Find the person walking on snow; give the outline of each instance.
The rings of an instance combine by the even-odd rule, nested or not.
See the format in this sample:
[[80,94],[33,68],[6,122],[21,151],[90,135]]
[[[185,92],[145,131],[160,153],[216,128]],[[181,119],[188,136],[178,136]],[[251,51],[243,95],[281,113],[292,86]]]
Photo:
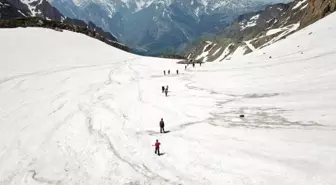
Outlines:
[[185,65],[185,71],[187,69],[187,65]]
[[165,91],[165,87],[163,85],[162,87],[162,93],[166,92]]
[[167,98],[168,90],[168,86],[166,86],[165,91],[165,95]]
[[166,71],[164,69],[163,73],[164,71],[164,75],[166,75]]
[[161,144],[158,140],[157,138],[156,141],[154,145],[155,147],[155,154],[158,154],[160,157],[160,144]]
[[178,72],[180,71],[176,70],[177,75],[180,73]]
[[168,76],[170,74],[170,70],[168,70]]
[[164,125],[165,127],[164,122],[162,117],[159,124],[160,126],[160,133],[164,133],[165,132],[164,129]]

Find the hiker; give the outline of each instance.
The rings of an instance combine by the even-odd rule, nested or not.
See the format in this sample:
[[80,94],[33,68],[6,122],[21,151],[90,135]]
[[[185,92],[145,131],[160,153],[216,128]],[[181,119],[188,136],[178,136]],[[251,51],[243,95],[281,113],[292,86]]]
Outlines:
[[185,71],[187,69],[187,65],[185,65]]
[[155,154],[158,154],[160,157],[160,144],[161,144],[158,140],[157,138],[156,141],[154,145],[155,147]]
[[165,89],[165,95],[167,98],[168,90],[168,84]]
[[177,69],[176,72],[177,76],[179,73],[179,71]]
[[194,66],[192,67],[195,67],[195,63],[191,64]]
[[199,62],[200,66],[202,65],[201,61],[200,64]]
[[160,133],[165,133],[164,128],[165,125],[164,124],[163,118],[162,117],[159,124],[160,126]]
[[162,93],[164,93],[165,89],[164,85],[163,87],[162,85]]
[[164,75],[166,75],[166,71],[165,70],[163,71]]
[[168,76],[170,74],[170,70],[168,70]]

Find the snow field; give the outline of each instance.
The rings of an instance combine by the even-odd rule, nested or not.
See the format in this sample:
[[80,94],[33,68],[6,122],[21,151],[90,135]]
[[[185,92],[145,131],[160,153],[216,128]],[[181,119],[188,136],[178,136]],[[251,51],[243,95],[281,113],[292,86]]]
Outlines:
[[[86,36],[66,31],[62,32],[35,28],[0,30],[0,48],[1,54],[0,73],[0,184],[188,184],[219,184],[249,185],[262,184],[282,185],[303,184],[308,185],[325,184],[330,185],[335,182],[336,161],[335,118],[336,75],[334,58],[336,54],[335,37],[335,13],[321,21],[270,46],[241,57],[219,63],[209,63],[184,70],[184,66],[170,60],[136,56],[110,47]],[[165,119],[167,134],[158,134],[160,117]],[[160,157],[155,155],[153,145],[157,138],[162,144]],[[169,86],[169,96],[165,97],[161,92],[161,85]],[[163,77],[163,70],[171,69],[171,75]],[[179,68],[180,76],[174,73]],[[246,118],[238,118],[243,113]]]

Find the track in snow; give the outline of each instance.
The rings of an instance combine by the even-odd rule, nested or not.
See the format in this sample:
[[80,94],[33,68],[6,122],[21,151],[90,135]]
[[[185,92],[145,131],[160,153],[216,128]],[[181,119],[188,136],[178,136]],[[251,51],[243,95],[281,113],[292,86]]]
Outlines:
[[[331,184],[336,181],[333,172],[336,171],[335,156],[336,151],[334,115],[335,105],[335,64],[332,60],[335,56],[334,37],[323,38],[334,34],[335,25],[333,21],[310,28],[292,36],[281,42],[236,61],[227,61],[221,64],[209,64],[184,71],[175,61],[135,56],[113,49],[87,37],[69,32],[58,32],[34,28],[9,30],[1,30],[0,39],[19,37],[18,42],[0,46],[0,50],[10,54],[12,47],[25,53],[21,55],[4,55],[0,70],[0,137],[0,184],[177,184],[233,184],[237,185],[268,184],[280,185],[289,184]],[[46,55],[36,52],[36,48],[46,46],[54,46],[63,55],[52,55],[52,51],[46,50]],[[163,156],[155,156],[153,145],[156,138],[161,140]],[[167,134],[158,134],[158,126],[160,118],[165,118]],[[178,67],[181,74],[163,77],[162,73],[163,69],[170,69],[174,72]],[[165,97],[161,92],[161,85],[169,85],[169,97]],[[312,31],[316,34],[313,38],[307,39],[307,33]],[[35,40],[35,36],[51,38],[52,42],[48,39]],[[262,54],[264,52],[275,57],[271,60]],[[301,48],[294,47],[292,42],[300,42]],[[31,46],[32,40],[36,46],[33,51]],[[326,47],[321,49],[321,39]],[[325,21],[333,20],[334,14]],[[245,118],[239,118],[239,114],[244,114]]]

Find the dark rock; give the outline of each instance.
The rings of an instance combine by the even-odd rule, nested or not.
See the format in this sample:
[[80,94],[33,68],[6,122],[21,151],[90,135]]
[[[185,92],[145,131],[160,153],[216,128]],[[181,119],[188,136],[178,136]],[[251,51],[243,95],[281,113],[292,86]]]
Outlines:
[[[71,24],[64,23],[56,21],[50,21],[41,19],[43,18],[37,17],[30,17],[26,18],[23,18],[7,20],[0,20],[0,28],[6,28],[27,27],[38,27],[49,28],[55,30],[67,30],[84,34],[97,39],[105,43],[125,51],[131,51],[128,47],[116,42],[96,33],[95,31],[91,30],[86,27],[83,27]],[[40,23],[43,22],[43,24]]]
[[56,9],[50,5],[48,1],[44,0],[39,0],[28,2],[30,6],[34,7],[35,11],[37,14],[32,17],[32,13],[26,4],[22,3],[21,0],[0,0],[0,27],[4,28],[27,27],[43,27],[53,29],[59,31],[65,29],[70,31],[82,33],[102,41],[110,45],[126,51],[130,51],[129,48],[119,43],[116,38],[109,33],[104,31],[91,22],[87,24],[83,21],[74,19],[66,18]]
[[[229,46],[230,51],[228,55],[218,61],[221,61],[228,58],[231,53],[237,48],[245,45],[245,41],[249,40],[254,47],[259,49],[269,45],[281,39],[285,39],[287,35],[294,33],[297,30],[289,28],[299,24],[308,7],[308,2],[302,2],[302,0],[295,0],[287,4],[281,3],[270,5],[265,8],[265,10],[244,14],[240,16],[228,27],[224,29],[218,34],[212,38],[208,39],[212,44],[217,46],[210,49],[208,56],[206,56],[208,62],[211,61],[217,60],[220,55],[215,56],[211,55],[220,47],[225,48]],[[196,58],[207,49],[208,51],[211,46],[205,48],[206,42],[202,41],[195,47],[189,50],[186,55],[190,58]],[[277,29],[284,28],[283,31],[271,34],[267,34],[269,30]],[[247,46],[244,55],[253,51]],[[274,39],[276,39],[271,43],[269,42]],[[294,31],[285,32],[289,30],[293,30]]]
[[305,13],[301,21],[300,27],[302,28],[307,26],[320,19],[335,11],[336,9],[336,0],[308,0],[308,9]]

